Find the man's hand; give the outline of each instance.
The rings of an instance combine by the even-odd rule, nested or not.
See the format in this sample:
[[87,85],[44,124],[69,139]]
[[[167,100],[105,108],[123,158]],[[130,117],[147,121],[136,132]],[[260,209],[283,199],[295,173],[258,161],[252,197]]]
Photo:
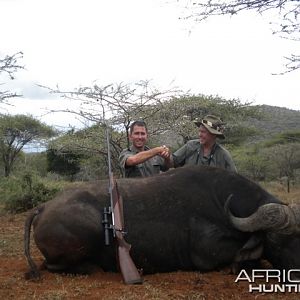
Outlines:
[[163,146],[159,147],[163,150],[158,154],[165,159],[169,159],[170,157],[170,151],[168,147],[164,145]]

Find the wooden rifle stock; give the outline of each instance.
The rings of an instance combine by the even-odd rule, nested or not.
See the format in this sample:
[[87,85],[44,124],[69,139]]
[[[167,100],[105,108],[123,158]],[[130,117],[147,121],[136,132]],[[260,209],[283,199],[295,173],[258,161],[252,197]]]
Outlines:
[[[123,237],[123,233],[117,232],[116,235],[118,243],[118,257],[120,269],[123,277],[124,282],[127,284],[141,284],[143,281],[129,253],[131,246],[131,245],[127,243]],[[118,236],[120,235],[121,237]]]
[[112,216],[114,219],[114,234],[116,238],[117,242],[118,252],[118,260],[121,272],[123,279],[126,284],[139,284],[143,282],[143,280],[140,275],[131,257],[129,252],[131,247],[131,245],[126,242],[124,238],[124,231],[123,202],[121,197],[118,191],[116,182],[114,179],[111,173],[109,177],[111,189],[111,194],[113,205],[112,209],[113,213]]

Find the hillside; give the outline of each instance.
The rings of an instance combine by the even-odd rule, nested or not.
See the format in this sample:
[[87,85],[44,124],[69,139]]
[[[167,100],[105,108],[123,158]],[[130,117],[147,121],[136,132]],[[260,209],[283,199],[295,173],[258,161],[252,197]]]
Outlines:
[[[245,142],[250,144],[258,142],[265,141],[271,138],[275,135],[284,132],[289,131],[300,130],[300,111],[298,111],[280,107],[264,105],[254,106],[258,109],[262,116],[261,120],[253,119],[248,119],[242,122],[241,125],[247,127],[251,127],[255,128],[259,134],[249,137]],[[170,146],[174,150],[178,149],[182,144],[182,138],[177,135],[174,132],[168,131],[158,136],[151,138],[151,142],[155,145],[160,144],[165,144]],[[227,138],[224,142],[228,142]],[[218,141],[221,143],[224,141]],[[194,137],[197,138],[197,135]]]
[[247,124],[256,128],[262,130],[262,136],[257,138],[261,139],[259,140],[268,138],[273,135],[287,131],[300,130],[300,111],[294,110],[289,109],[275,106],[262,105],[260,106],[256,106],[263,115],[263,120],[256,120],[254,119],[250,121],[251,125],[249,123],[249,121],[245,122]]

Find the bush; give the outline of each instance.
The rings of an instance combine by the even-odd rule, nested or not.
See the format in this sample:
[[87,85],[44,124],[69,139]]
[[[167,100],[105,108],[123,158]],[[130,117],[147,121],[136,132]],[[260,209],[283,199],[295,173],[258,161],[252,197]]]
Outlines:
[[36,206],[39,204],[47,201],[54,197],[55,194],[62,189],[63,185],[58,182],[45,182],[39,177],[28,173],[20,177],[3,178],[0,184],[0,188],[2,196],[2,201],[4,205],[4,209],[12,213],[16,213],[23,212]]

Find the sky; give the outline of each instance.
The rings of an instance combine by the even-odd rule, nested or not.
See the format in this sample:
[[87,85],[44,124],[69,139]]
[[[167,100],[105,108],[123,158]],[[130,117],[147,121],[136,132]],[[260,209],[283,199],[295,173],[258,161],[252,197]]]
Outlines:
[[174,0],[101,0],[0,0],[0,28],[1,38],[0,57],[22,51],[24,56],[20,63],[24,64],[26,69],[16,73],[16,80],[10,81],[0,76],[1,89],[6,88],[23,94],[22,98],[11,100],[11,106],[0,106],[1,113],[29,113],[52,126],[81,126],[75,116],[61,113],[47,113],[47,111],[62,109],[72,105],[43,89],[39,88],[37,84],[54,88],[58,85],[63,90],[72,90],[81,86],[92,86],[95,81],[101,86],[111,83],[133,83],[142,80],[150,80],[153,85],[161,89],[177,87],[195,94],[216,95],[229,99],[237,98],[244,102],[250,101],[256,104],[265,104],[300,110],[300,70],[283,75],[271,75],[284,71],[284,56],[299,53],[300,43],[280,38],[272,33],[270,21],[274,21],[274,16],[263,16],[252,13],[244,13],[231,18],[226,16],[215,17],[200,23],[192,19],[184,19],[188,12]]

